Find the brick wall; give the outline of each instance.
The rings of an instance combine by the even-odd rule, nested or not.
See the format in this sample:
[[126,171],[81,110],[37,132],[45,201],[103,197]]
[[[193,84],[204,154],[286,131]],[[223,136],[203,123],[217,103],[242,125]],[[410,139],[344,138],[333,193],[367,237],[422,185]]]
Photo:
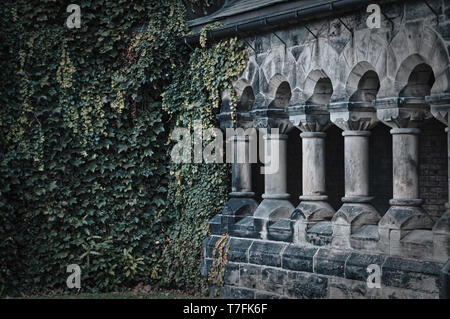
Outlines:
[[425,125],[421,127],[422,133],[420,137],[419,151],[419,193],[421,198],[425,200],[423,207],[430,214],[435,217],[440,217],[443,213],[445,209],[444,205],[448,198],[447,171],[447,138],[444,130],[445,126],[436,120],[432,119]]

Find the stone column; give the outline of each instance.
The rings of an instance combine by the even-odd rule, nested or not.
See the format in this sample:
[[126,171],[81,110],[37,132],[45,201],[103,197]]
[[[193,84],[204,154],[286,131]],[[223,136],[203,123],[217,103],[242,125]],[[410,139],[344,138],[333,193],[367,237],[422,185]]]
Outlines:
[[379,231],[380,237],[379,248],[386,253],[408,256],[410,252],[401,241],[409,232],[418,229],[432,229],[433,221],[421,206],[424,201],[419,198],[418,179],[418,141],[420,132],[418,128],[423,121],[431,116],[428,106],[423,98],[394,97],[379,99],[374,102],[377,109],[377,116],[384,123],[392,128],[391,132],[393,141],[393,197],[390,201],[391,206],[379,223]]
[[[265,168],[264,172],[265,176],[265,192],[262,196],[263,200],[254,213],[254,221],[255,231],[259,233],[259,237],[263,239],[286,240],[291,232],[289,220],[294,209],[293,205],[289,201],[290,196],[287,192],[287,161],[286,154],[288,137],[286,134],[292,127],[286,114],[283,109],[258,109],[251,112],[251,114],[254,119],[254,126],[259,130],[259,134],[267,133],[264,137],[264,156]],[[271,233],[270,227],[275,225],[277,224]],[[267,163],[269,158],[270,163]],[[271,168],[278,168],[273,170]]]
[[[227,232],[233,235],[235,230],[235,224],[247,216],[252,216],[258,204],[254,198],[254,192],[252,192],[252,174],[250,156],[250,135],[233,135],[226,140],[230,145],[227,151],[233,151],[232,174],[232,189],[229,195],[230,197],[222,211],[222,214],[214,217],[210,222],[211,226],[217,228],[217,232],[221,234]],[[227,129],[232,128],[235,124],[245,131],[252,127],[252,120],[248,113],[237,113],[237,122],[233,123],[230,112],[220,113],[217,117],[220,122],[222,130],[226,133]]]
[[294,241],[301,242],[306,242],[307,230],[318,222],[330,220],[335,212],[331,205],[327,202],[328,198],[326,194],[325,159],[325,143],[326,133],[323,132],[331,126],[330,117],[325,105],[300,105],[286,108],[291,122],[303,132],[300,135],[302,139],[303,194],[299,197],[301,201],[296,209],[294,231]]
[[243,198],[248,197],[252,197],[255,195],[252,191],[252,175],[250,159],[250,146],[249,148],[250,140],[250,136],[246,135],[242,136],[238,135],[236,136],[232,136],[229,140],[232,144],[233,151],[232,176],[232,191],[229,195],[232,197]]
[[378,235],[376,227],[366,227],[362,229],[363,226],[370,225],[376,226],[381,217],[377,211],[370,202],[373,198],[369,196],[369,139],[371,134],[369,130],[373,128],[378,122],[375,110],[369,102],[340,102],[330,104],[328,108],[331,115],[331,121],[343,130],[344,144],[345,186],[345,197],[342,198],[343,205],[333,217],[333,236],[332,245],[344,248],[364,248],[368,249],[376,247],[376,241],[365,240],[361,241],[356,240],[352,240],[351,235],[358,231],[362,231],[365,238],[370,238],[377,239]]
[[448,152],[448,174],[449,196],[448,201],[445,205],[446,209],[442,216],[433,226],[433,258],[438,261],[445,262],[450,258],[450,133],[448,127],[448,121],[450,109],[450,93],[445,94],[438,94],[427,97],[427,101],[430,103],[432,115],[446,125]]
[[326,133],[322,132],[304,132],[299,135],[302,139],[302,180],[303,194],[299,199],[303,201],[325,201],[327,200],[325,180],[325,143]]

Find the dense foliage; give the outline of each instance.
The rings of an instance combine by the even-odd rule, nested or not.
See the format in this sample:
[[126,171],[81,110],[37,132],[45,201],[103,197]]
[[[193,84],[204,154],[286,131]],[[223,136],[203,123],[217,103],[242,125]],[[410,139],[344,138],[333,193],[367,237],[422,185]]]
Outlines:
[[106,291],[134,285],[139,282],[189,289],[198,289],[202,287],[198,269],[201,255],[201,242],[208,234],[206,221],[221,210],[229,187],[229,168],[224,164],[175,164],[170,161],[170,134],[175,126],[192,127],[193,119],[201,119],[204,127],[218,127],[215,119],[220,99],[220,91],[228,88],[245,67],[246,56],[241,44],[232,39],[213,45],[190,50],[178,39],[187,32],[185,2],[209,2],[172,0],[160,1],[142,0],[128,1],[80,0],[81,14],[81,29],[66,28],[67,5],[75,1],[40,0],[5,0],[0,5],[0,51],[3,76],[0,89],[0,294],[47,289],[66,290],[67,264],[79,264],[82,271],[82,290],[87,291]]

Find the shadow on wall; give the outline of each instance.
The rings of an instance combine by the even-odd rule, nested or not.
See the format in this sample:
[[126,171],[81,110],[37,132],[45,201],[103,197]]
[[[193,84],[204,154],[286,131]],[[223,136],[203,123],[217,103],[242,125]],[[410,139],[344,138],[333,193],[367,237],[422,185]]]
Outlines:
[[344,165],[344,138],[342,135],[342,130],[333,124],[329,129],[326,130],[327,137],[326,138],[326,193],[328,196],[328,203],[337,211],[342,205],[341,197],[344,197],[345,192]]

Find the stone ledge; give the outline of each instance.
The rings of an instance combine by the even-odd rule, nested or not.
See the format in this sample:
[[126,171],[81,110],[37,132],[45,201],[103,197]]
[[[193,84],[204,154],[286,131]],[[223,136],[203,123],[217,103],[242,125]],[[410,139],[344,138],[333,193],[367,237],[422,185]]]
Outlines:
[[343,277],[344,277],[345,273],[345,264],[347,259],[350,255],[350,252],[344,252],[332,249],[326,249],[320,248],[318,252],[314,258],[314,273]]
[[249,255],[249,262],[253,264],[266,265],[266,266],[281,267],[281,253],[284,248],[286,244],[276,242],[260,241],[254,241],[250,248]]
[[230,240],[229,245],[230,248],[228,254],[228,260],[234,262],[248,262],[248,251],[253,242],[252,240],[245,239],[232,237]]
[[312,248],[299,246],[289,245],[284,251],[282,257],[282,267],[285,269],[300,271],[313,272],[313,258],[319,248]]
[[383,285],[416,290],[432,293],[439,293],[439,278],[440,270],[443,265],[432,262],[424,261],[403,259],[394,257],[388,257],[382,268],[382,283]]
[[381,255],[374,255],[364,254],[352,252],[347,260],[345,267],[345,278],[362,281],[366,281],[368,276],[367,267],[372,264],[380,265],[380,270],[382,266],[386,259],[386,257]]

